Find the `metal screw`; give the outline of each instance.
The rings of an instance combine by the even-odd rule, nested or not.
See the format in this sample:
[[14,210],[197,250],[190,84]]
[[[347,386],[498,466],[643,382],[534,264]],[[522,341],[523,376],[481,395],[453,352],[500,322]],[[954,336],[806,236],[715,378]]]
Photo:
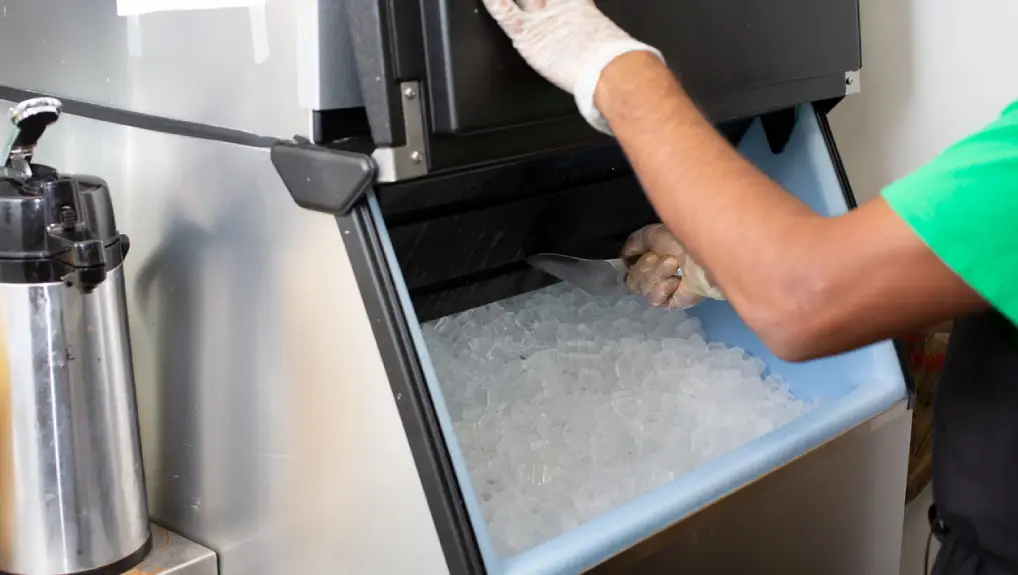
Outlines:
[[846,78],[846,83],[847,85],[851,85],[854,83],[854,79],[853,77],[850,77]]
[[410,159],[415,163],[419,163],[423,160],[423,156],[420,152],[416,151],[412,151],[410,155]]
[[405,97],[408,99],[412,99],[416,98],[416,91],[412,88],[406,88],[404,92]]

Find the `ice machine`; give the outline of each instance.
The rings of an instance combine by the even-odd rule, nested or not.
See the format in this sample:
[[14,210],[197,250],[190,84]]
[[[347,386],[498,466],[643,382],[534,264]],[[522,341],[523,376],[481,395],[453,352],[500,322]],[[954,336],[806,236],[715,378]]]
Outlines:
[[[60,97],[65,113],[36,156],[71,170],[108,174],[120,225],[132,238],[132,257],[125,264],[149,507],[154,521],[213,550],[224,575],[327,569],[345,573],[567,574],[591,570],[636,553],[716,502],[866,423],[904,409],[910,391],[891,341],[821,361],[789,365],[772,356],[725,303],[709,303],[687,314],[655,315],[632,299],[587,300],[524,264],[527,256],[544,251],[611,258],[629,232],[656,219],[619,148],[583,123],[570,100],[527,68],[476,0],[231,0],[203,6],[106,0],[93,8],[59,0],[9,5],[0,21],[0,97],[6,104],[39,95]],[[820,213],[834,217],[855,205],[826,116],[841,98],[860,89],[861,59],[857,0],[600,1],[596,4],[634,35],[658,47],[716,127],[753,162]],[[697,403],[698,392],[721,404],[751,396],[770,409],[771,421],[739,431]],[[661,459],[677,442],[691,445],[690,460]],[[725,385],[704,386],[704,373]]]

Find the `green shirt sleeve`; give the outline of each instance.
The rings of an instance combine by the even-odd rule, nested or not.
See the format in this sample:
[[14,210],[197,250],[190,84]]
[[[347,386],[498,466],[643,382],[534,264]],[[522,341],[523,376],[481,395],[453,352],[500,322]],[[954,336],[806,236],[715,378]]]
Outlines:
[[1014,324],[1018,325],[1018,101],[1010,105],[998,119],[982,130],[955,144],[930,163],[907,177],[893,183],[882,191],[883,198],[945,264]]

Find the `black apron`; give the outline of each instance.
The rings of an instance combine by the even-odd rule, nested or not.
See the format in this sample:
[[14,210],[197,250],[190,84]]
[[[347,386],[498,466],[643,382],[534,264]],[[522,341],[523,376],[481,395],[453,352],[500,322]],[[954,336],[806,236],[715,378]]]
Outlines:
[[934,575],[1018,575],[1018,329],[999,313],[991,311],[956,320],[937,390],[933,438],[933,475],[934,505],[930,512],[931,528],[942,545],[933,568]]

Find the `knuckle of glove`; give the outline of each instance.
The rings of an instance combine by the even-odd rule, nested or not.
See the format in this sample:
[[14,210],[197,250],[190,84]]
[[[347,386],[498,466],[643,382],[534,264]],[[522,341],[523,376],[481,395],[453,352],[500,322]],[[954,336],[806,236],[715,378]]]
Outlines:
[[643,295],[647,295],[655,283],[660,279],[657,272],[661,258],[656,254],[652,252],[648,252],[642,256],[634,267],[637,292]]
[[667,279],[661,280],[654,283],[646,296],[650,305],[655,307],[670,306],[672,300],[676,292],[680,286],[680,281],[675,277]]
[[657,224],[649,233],[647,244],[652,251],[673,256],[682,259],[687,253],[684,247],[667,228],[662,224]]
[[668,309],[677,310],[685,310],[696,306],[704,301],[704,297],[697,294],[688,292],[680,286],[679,288],[672,293],[667,302]]
[[524,18],[526,14],[515,2],[515,0],[483,0],[483,4],[490,15],[500,26],[509,37],[514,40],[525,33]]
[[623,247],[622,254],[622,258],[632,258],[646,253],[649,249],[647,238],[649,234],[656,225],[646,226],[635,231],[629,235]]
[[676,275],[680,267],[679,260],[669,255],[660,258],[654,269],[654,273],[658,279],[665,279]]

